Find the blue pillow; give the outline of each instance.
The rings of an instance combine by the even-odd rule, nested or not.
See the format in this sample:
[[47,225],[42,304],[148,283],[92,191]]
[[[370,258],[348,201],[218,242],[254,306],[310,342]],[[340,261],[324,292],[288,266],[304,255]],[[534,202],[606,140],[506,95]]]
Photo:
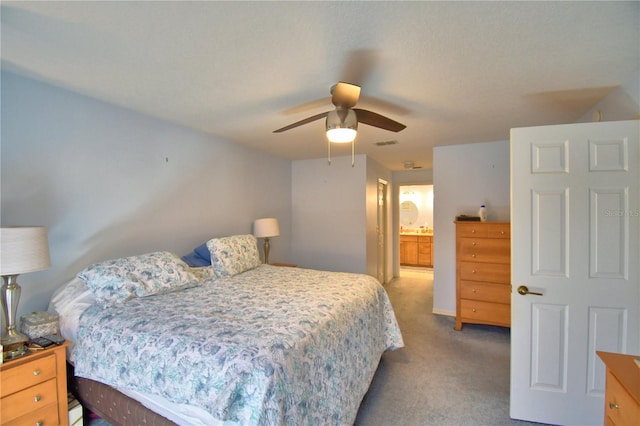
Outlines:
[[207,247],[206,243],[194,248],[194,251],[182,257],[182,260],[190,266],[193,267],[203,267],[211,265],[211,259],[209,251]]
[[207,265],[211,265],[211,255],[209,249],[207,245],[207,241],[201,245],[197,247],[194,249],[194,253],[203,259],[207,260]]

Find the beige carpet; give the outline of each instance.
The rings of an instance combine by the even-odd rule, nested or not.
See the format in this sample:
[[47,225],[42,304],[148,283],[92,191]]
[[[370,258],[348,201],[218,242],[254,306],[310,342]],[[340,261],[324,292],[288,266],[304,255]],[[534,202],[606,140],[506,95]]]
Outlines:
[[433,271],[402,268],[400,276],[385,286],[394,308],[405,342],[405,348],[384,354],[369,391],[363,401],[355,424],[359,426],[416,425],[525,425],[529,423],[509,419],[509,405],[510,333],[508,328],[473,325],[467,325],[459,332],[454,330],[455,318],[432,314],[433,299],[432,295]]

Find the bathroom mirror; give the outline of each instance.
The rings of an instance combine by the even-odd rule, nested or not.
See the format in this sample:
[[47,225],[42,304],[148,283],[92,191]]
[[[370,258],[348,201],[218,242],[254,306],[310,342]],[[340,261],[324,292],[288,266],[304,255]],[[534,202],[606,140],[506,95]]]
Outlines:
[[415,203],[411,201],[405,201],[400,204],[400,222],[402,226],[406,227],[410,227],[415,225],[419,215],[418,209]]

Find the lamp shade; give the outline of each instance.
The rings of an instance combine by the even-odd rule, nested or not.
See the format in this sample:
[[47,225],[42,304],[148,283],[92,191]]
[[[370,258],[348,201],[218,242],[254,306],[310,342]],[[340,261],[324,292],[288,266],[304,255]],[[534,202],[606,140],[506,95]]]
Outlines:
[[280,235],[279,226],[278,222],[276,218],[262,218],[254,221],[254,236],[261,238],[266,238],[278,236]]
[[45,269],[51,266],[47,233],[46,227],[8,227],[6,228],[0,228],[0,275],[4,276],[21,274]]

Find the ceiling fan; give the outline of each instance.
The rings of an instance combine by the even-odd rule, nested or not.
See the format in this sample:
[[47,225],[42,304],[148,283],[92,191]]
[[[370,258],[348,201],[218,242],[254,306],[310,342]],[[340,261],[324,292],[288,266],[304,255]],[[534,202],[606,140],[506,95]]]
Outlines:
[[365,109],[353,108],[359,100],[361,88],[357,85],[344,82],[339,82],[331,87],[331,101],[336,109],[309,117],[274,131],[274,133],[280,133],[312,122],[326,117],[326,130],[328,142],[330,164],[330,143],[352,143],[352,167],[354,163],[354,143],[357,132],[358,122],[394,132],[398,132],[404,129],[405,125],[379,114]]

